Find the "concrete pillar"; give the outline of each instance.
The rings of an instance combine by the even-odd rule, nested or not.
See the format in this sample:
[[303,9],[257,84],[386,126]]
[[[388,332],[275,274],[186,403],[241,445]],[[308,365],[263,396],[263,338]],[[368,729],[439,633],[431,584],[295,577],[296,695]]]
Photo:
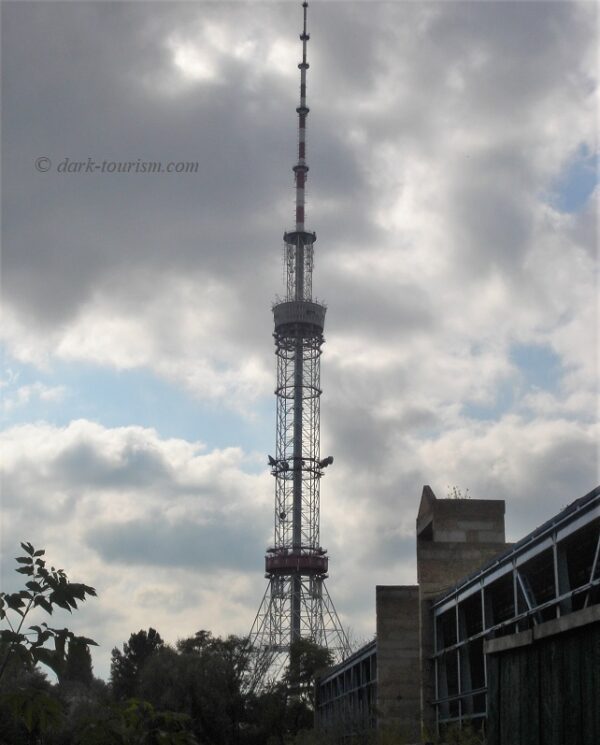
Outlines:
[[419,647],[419,591],[417,586],[376,586],[377,663],[378,667],[377,694],[376,707],[381,728],[391,729],[408,742],[415,742],[420,739],[420,670]]

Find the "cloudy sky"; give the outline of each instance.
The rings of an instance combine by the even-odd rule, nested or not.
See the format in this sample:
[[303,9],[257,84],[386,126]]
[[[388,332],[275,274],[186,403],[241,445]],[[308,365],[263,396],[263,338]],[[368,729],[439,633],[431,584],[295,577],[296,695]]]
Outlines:
[[[301,11],[299,3],[4,2],[2,6],[3,115],[3,395],[2,586],[16,587],[12,560],[22,539],[46,548],[51,561],[99,592],[69,623],[77,631],[96,638],[95,673],[107,676],[111,647],[151,624],[170,642],[204,627],[216,633],[248,633],[264,590],[263,555],[272,538],[273,483],[265,456],[274,449],[274,374],[271,302],[282,289],[282,232],[292,225]],[[443,498],[455,484],[472,497],[506,499],[508,538],[515,540],[598,484],[598,396],[596,164],[598,7],[592,2],[315,2],[310,7],[308,225],[317,232],[314,290],[329,305],[322,370],[322,452],[336,457],[322,484],[322,542],[331,554],[329,588],[343,622],[359,640],[374,632],[374,586],[415,582],[414,521],[424,483]],[[68,172],[67,162],[199,162],[197,173]]]

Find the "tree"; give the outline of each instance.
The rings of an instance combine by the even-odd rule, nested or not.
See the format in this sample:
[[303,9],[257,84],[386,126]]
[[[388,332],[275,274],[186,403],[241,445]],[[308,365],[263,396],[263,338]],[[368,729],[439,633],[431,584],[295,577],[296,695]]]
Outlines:
[[311,728],[314,720],[314,686],[317,674],[333,664],[333,655],[328,649],[317,644],[309,639],[301,638],[291,644],[290,649],[289,663],[284,678],[289,694],[287,706],[287,727],[289,733],[295,735],[302,730]]
[[[0,643],[6,644],[6,650],[0,665],[0,679],[4,675],[11,657],[15,654],[29,669],[39,662],[51,668],[60,679],[64,672],[68,650],[71,644],[97,645],[92,639],[77,636],[67,629],[52,629],[45,623],[30,626],[28,634],[22,631],[25,620],[32,610],[39,608],[51,615],[57,606],[70,612],[78,607],[77,601],[85,601],[87,595],[96,596],[95,589],[84,584],[70,582],[62,569],[46,568],[46,562],[41,557],[45,554],[45,550],[36,550],[30,542],[20,544],[27,555],[16,558],[16,562],[21,565],[16,571],[31,578],[25,583],[25,589],[12,593],[0,592],[0,621],[6,622],[9,628],[0,630]],[[44,646],[51,639],[55,649]]]
[[263,745],[287,745],[302,732],[312,729],[314,721],[314,704],[313,695],[315,679],[319,672],[332,664],[333,658],[330,651],[307,639],[299,639],[291,645],[289,663],[281,680],[266,690],[249,697],[246,703],[247,720],[255,739],[251,742]]
[[145,665],[156,652],[164,647],[164,643],[158,632],[152,628],[147,631],[141,630],[136,633],[131,634],[128,642],[124,643],[122,652],[117,648],[113,649],[111,655],[111,685],[116,699],[120,700],[135,697],[141,672]]
[[290,648],[289,663],[285,675],[285,681],[291,693],[295,695],[312,710],[314,685],[318,674],[333,664],[333,656],[330,650],[317,644],[309,639],[301,638],[291,644]]
[[69,646],[66,658],[65,667],[63,677],[65,681],[82,684],[86,686],[91,685],[94,679],[93,675],[91,654],[88,646],[81,639],[75,639]]
[[178,641],[176,650],[166,647],[161,650],[148,661],[141,674],[138,695],[148,700],[157,708],[170,709],[189,715],[192,719],[194,733],[201,742],[213,745],[229,745],[242,742],[242,732],[245,715],[245,699],[242,693],[242,681],[248,666],[249,647],[246,639],[234,636],[225,638],[215,637],[208,631],[199,631],[192,637]]

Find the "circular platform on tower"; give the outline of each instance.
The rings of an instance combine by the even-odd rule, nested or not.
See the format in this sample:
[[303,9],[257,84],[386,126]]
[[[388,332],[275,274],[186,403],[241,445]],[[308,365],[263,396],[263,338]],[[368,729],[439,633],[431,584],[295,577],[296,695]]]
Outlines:
[[299,572],[305,574],[325,574],[328,570],[328,557],[323,555],[306,555],[289,553],[291,554],[274,554],[265,557],[265,571],[270,574],[288,574],[294,572]]
[[295,301],[284,301],[273,306],[273,310],[275,326],[275,332],[279,334],[286,334],[286,329],[296,326],[305,326],[312,332],[323,333],[326,308],[321,304],[311,301],[293,300]]

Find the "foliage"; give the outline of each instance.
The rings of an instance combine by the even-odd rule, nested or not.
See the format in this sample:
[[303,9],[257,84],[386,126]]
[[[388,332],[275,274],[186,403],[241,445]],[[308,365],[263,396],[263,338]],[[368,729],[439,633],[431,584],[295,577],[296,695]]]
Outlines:
[[115,697],[119,700],[125,700],[135,696],[141,672],[144,666],[153,655],[164,646],[163,640],[155,629],[149,628],[148,632],[141,630],[136,633],[131,634],[128,642],[124,643],[122,652],[117,648],[113,649],[111,655],[111,684]]
[[57,698],[51,694],[33,687],[23,686],[9,693],[3,694],[2,701],[11,711],[15,719],[23,724],[28,733],[38,735],[57,728],[63,720],[63,710]]
[[321,742],[324,733],[310,733],[314,719],[314,683],[319,672],[332,664],[332,656],[330,652],[309,640],[301,639],[291,645],[289,664],[282,679],[275,685],[258,695],[249,698],[247,702],[247,724],[254,727],[256,742],[262,745],[286,745],[293,742],[311,743],[313,735],[317,738],[315,742]]
[[0,684],[0,745],[27,745],[42,734],[56,728],[62,719],[63,710],[53,693],[53,688],[41,671],[36,668],[27,670],[18,656],[12,655]]
[[178,641],[175,649],[164,645],[149,655],[141,667],[135,685],[135,696],[147,701],[158,710],[168,710],[187,715],[191,721],[191,728],[198,740],[209,745],[264,745],[268,742],[278,745],[289,743],[300,730],[313,727],[312,696],[315,676],[322,668],[331,664],[331,653],[305,640],[295,645],[291,653],[291,664],[280,682],[261,694],[247,694],[244,687],[249,671],[251,650],[247,639],[234,636],[214,637],[209,631],[201,630],[191,637]]
[[286,682],[292,689],[296,689],[304,700],[312,700],[313,687],[318,673],[333,665],[333,655],[329,650],[308,639],[301,638],[292,643],[290,650],[289,663],[285,677]]
[[[29,614],[38,608],[51,615],[57,607],[71,612],[88,596],[96,594],[94,589],[84,584],[70,582],[64,571],[53,567],[47,568],[43,550],[36,550],[31,543],[20,543],[26,555],[17,557],[17,572],[26,576],[25,589],[12,593],[0,592],[0,618],[9,628],[0,630],[0,725],[5,742],[14,745],[37,742],[63,742],[58,734],[65,726],[69,705],[60,688],[70,680],[90,683],[92,679],[89,645],[96,645],[93,640],[75,634],[67,629],[50,628],[46,623],[29,626],[26,632],[22,630]],[[46,665],[56,674],[60,685],[52,686],[35,665],[39,663]],[[54,648],[45,645],[52,642]]]
[[171,709],[189,715],[193,721],[193,731],[201,741],[217,745],[226,745],[240,740],[245,713],[245,700],[242,694],[242,681],[247,670],[249,651],[247,640],[239,637],[216,638],[206,631],[198,631],[195,636],[177,642],[177,651],[166,647],[148,661],[141,674],[137,693],[158,707]]
[[459,487],[455,485],[451,487],[448,485],[447,498],[452,499],[470,499],[469,490],[467,487],[464,491]]
[[133,698],[126,702],[112,705],[83,724],[75,739],[76,745],[198,745],[198,741],[189,730],[189,717],[171,712],[157,711],[150,703]]
[[[45,622],[22,630],[31,612],[37,608],[51,615],[57,607],[71,611],[96,591],[87,585],[70,582],[63,570],[45,566],[44,551],[37,551],[31,543],[21,543],[25,554],[17,558],[18,572],[26,576],[25,588],[15,593],[0,593],[0,618],[9,626],[0,632],[0,745],[183,745],[299,745],[326,741],[312,736],[314,681],[319,671],[333,664],[330,652],[304,639],[292,645],[289,665],[280,681],[262,693],[248,692],[252,651],[248,639],[235,636],[215,637],[206,629],[169,647],[154,628],[133,633],[121,648],[112,649],[110,685],[94,679],[89,645],[96,643],[66,629],[50,628]],[[59,681],[53,686],[38,669],[38,663],[54,670]]]
[[63,679],[65,682],[80,683],[86,686],[92,685],[93,677],[91,654],[88,645],[81,638],[76,638],[70,643],[66,657]]
[[63,721],[52,741],[52,745],[73,745],[75,734],[80,732],[90,721],[103,717],[105,711],[114,703],[108,686],[103,680],[93,679],[90,683],[67,680],[55,686],[53,692],[61,702],[65,713]]
[[[0,678],[4,675],[11,656],[16,655],[29,668],[40,662],[51,668],[60,679],[64,672],[68,649],[73,644],[95,645],[94,640],[76,636],[67,629],[51,629],[46,623],[30,626],[30,633],[23,633],[22,629],[26,618],[32,610],[39,607],[51,615],[56,607],[62,608],[70,612],[78,607],[76,602],[85,600],[87,595],[96,596],[95,589],[84,584],[70,582],[62,569],[46,568],[46,562],[41,557],[45,554],[45,550],[36,550],[29,542],[20,544],[27,555],[16,558],[17,563],[22,565],[15,570],[31,578],[25,583],[25,589],[12,593],[0,592],[0,619],[6,622],[10,628],[0,630],[0,641],[7,645],[0,667]],[[54,650],[44,646],[49,640],[53,640]],[[11,619],[11,614],[20,618],[19,624]]]

